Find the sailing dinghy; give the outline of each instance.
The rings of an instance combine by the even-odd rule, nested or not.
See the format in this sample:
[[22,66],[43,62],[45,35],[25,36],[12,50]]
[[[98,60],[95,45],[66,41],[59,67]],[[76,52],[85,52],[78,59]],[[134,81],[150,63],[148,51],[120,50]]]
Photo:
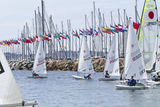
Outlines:
[[127,46],[125,58],[124,68],[124,72],[123,77],[126,79],[131,79],[132,75],[136,81],[139,81],[139,83],[138,83],[134,86],[129,86],[126,82],[122,84],[116,85],[116,88],[119,89],[144,89],[149,87],[142,82],[147,79],[147,72],[146,74],[143,58],[143,56],[141,52],[138,44],[138,40],[136,34],[136,33],[133,27],[133,22],[130,18],[128,32]]
[[[92,61],[89,49],[87,43],[87,37],[85,36],[83,36],[82,45],[81,44],[81,49],[79,57],[78,71],[77,75],[72,75],[73,78],[78,79],[86,79],[85,76],[86,75],[93,74],[94,73]],[[81,74],[83,75],[78,75],[78,73]]]
[[108,79],[107,77],[106,77],[98,79],[101,81],[109,81],[120,80],[119,64],[119,60],[118,49],[118,36],[114,35],[112,41],[111,47],[109,51],[108,56],[106,60],[104,71],[104,76],[105,76],[107,72],[109,75]]
[[148,71],[152,71],[153,68],[155,64],[156,58],[157,46],[158,30],[158,13],[157,9],[156,0],[145,0],[144,6],[142,14],[141,22],[138,38],[139,38],[139,42],[140,48],[142,52],[144,59],[145,69]]
[[42,39],[41,41],[40,39],[38,48],[35,58],[32,72],[32,76],[27,77],[29,78],[47,78],[46,74],[47,75],[46,67],[45,56],[43,48]]
[[29,106],[33,106],[38,104],[34,101],[33,103],[33,101],[29,102],[23,100],[21,93],[16,83],[15,79],[13,75],[6,59],[1,49],[0,50],[0,82],[1,80],[0,85],[0,107],[16,107]]
[[[160,68],[159,61],[160,63],[159,56],[160,56],[159,49],[159,38],[158,27],[159,29],[158,22],[158,14],[156,0],[145,0],[144,6],[142,14],[141,23],[138,38],[139,36],[139,40],[140,48],[143,54],[145,67],[146,70],[151,72],[155,72],[155,75],[158,71],[159,73]],[[150,84],[154,84],[156,85],[160,84],[160,82],[149,80],[145,81]]]

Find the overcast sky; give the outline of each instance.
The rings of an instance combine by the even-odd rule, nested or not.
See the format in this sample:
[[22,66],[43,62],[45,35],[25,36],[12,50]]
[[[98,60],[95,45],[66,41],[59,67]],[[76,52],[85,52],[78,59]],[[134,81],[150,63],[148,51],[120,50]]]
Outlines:
[[[37,6],[41,6],[41,0],[1,0],[0,7],[0,14],[1,12],[0,19],[0,40],[5,40],[18,37],[18,31],[19,29],[19,34],[22,30],[23,26],[27,21],[31,27],[32,25],[32,20],[34,17],[34,10],[37,10]],[[61,25],[61,21],[64,21],[65,26],[66,25],[66,21],[67,19],[71,19],[72,27],[73,29],[82,28],[84,27],[84,15],[87,14],[89,19],[90,19],[90,15],[92,10],[93,10],[93,0],[44,0],[46,9],[48,15],[52,14],[54,22],[60,26]],[[114,20],[117,21],[117,9],[119,8],[122,15],[124,9],[126,9],[128,17],[129,16],[134,17],[134,10],[135,0],[94,0],[96,3],[96,8],[100,8],[103,13],[105,14],[106,22],[110,24],[110,12],[113,11]],[[144,0],[138,0],[138,11],[141,16]],[[157,4],[159,8],[160,6],[160,0],[157,0]]]

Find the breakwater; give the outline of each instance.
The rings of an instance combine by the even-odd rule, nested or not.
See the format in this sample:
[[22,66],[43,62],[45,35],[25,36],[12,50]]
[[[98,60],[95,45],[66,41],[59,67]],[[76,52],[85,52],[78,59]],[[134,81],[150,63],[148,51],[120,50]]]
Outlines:
[[[78,65],[78,60],[47,60],[46,62],[46,66],[47,70],[52,71],[58,70],[61,71],[77,71]],[[9,64],[12,70],[32,70],[33,65],[33,61],[29,60],[23,60],[19,61],[9,61]],[[105,63],[105,58],[93,58],[92,61],[93,61],[93,65],[95,72],[103,72]],[[124,64],[123,63],[123,59],[120,59],[120,70],[123,71]]]

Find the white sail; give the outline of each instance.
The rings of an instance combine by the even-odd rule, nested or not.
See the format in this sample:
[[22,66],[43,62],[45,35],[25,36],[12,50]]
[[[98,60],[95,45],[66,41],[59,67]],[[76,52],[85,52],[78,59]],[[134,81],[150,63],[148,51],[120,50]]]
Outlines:
[[[155,71],[158,72],[160,71],[160,36],[158,36],[158,38],[157,51],[156,60]],[[160,27],[159,26],[159,28],[160,28]]]
[[13,104],[22,103],[23,100],[20,92],[18,88],[15,80],[10,68],[6,59],[1,49],[0,50],[0,82],[1,80],[0,85],[0,106],[3,105],[9,104]]
[[134,79],[140,80],[141,79],[147,79],[147,75],[145,69],[143,58],[143,56],[141,52],[138,44],[138,40],[136,34],[136,33],[133,27],[133,23],[130,19],[128,31],[127,47],[126,51],[125,60],[124,75],[126,79],[130,79],[132,75],[133,77],[134,75]]
[[46,69],[45,55],[44,52],[43,47],[42,40],[40,40],[39,43],[38,49],[36,54],[33,67],[33,71],[38,74],[47,74]]
[[144,8],[143,11],[141,21],[139,36],[139,41],[140,47],[142,51],[144,59],[145,66],[146,70],[151,70],[153,67],[156,59],[156,55],[157,47],[156,49],[157,43],[158,27],[158,23],[157,25],[158,19],[158,14],[157,10],[156,1],[154,0],[145,0]]
[[82,45],[81,44],[81,49],[79,57],[79,58],[78,72],[89,74],[94,73],[92,62],[92,61],[89,49],[87,43],[87,37],[85,36],[83,36]]
[[111,47],[107,56],[108,56],[106,60],[105,66],[104,73],[105,75],[106,72],[105,71],[108,71],[109,75],[112,76],[120,76],[119,67],[119,62],[118,47],[118,36],[116,35],[114,35],[112,39],[112,42]]

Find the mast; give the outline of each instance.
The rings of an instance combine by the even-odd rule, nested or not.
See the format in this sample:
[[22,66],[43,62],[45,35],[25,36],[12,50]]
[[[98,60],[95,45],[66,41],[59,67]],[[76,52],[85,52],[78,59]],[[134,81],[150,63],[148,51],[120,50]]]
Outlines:
[[[120,52],[121,41],[120,43],[121,37],[121,33],[119,31],[118,36],[118,49],[119,57],[121,57],[121,52],[120,54],[121,50]],[[118,8],[118,24],[120,24],[120,12]]]
[[138,23],[137,14],[137,0],[135,0],[135,17],[136,23]]
[[[104,41],[104,56],[102,57],[106,56],[107,50],[107,37],[105,33],[106,38],[105,36]],[[105,17],[103,12],[103,26],[105,26]]]
[[[98,12],[99,24],[99,28],[102,29],[102,19],[101,15],[100,8],[98,8]],[[102,34],[100,37],[101,49],[99,50],[100,54],[100,56],[103,56],[103,39]]]
[[[123,58],[125,57],[125,46],[124,45],[125,45],[124,41],[125,43],[125,32],[123,32]],[[126,25],[126,10],[124,8],[124,25]]]
[[91,11],[91,25],[93,30],[92,43],[92,53],[94,53],[90,55],[96,56],[95,55],[95,44],[94,40],[95,32],[96,29],[94,29],[94,20],[93,11]]
[[[95,0],[93,3],[93,14],[94,18],[93,16],[94,21],[92,22],[94,22],[93,27],[94,28],[93,31],[96,30],[96,13]],[[95,57],[97,57],[97,50],[95,45]],[[94,38],[94,46],[95,44],[95,36]]]
[[42,7],[42,35],[46,34],[45,33],[45,31],[44,28],[45,30],[44,26],[45,28],[44,23],[44,1],[43,0],[41,1]]
[[[30,55],[33,55],[33,59],[31,56],[31,60],[34,59],[34,55],[35,51],[34,52],[35,46],[35,42],[33,42],[32,50],[32,54]],[[34,18],[32,22],[33,24],[33,35],[35,35],[35,30],[34,29],[35,27],[34,22]]]

